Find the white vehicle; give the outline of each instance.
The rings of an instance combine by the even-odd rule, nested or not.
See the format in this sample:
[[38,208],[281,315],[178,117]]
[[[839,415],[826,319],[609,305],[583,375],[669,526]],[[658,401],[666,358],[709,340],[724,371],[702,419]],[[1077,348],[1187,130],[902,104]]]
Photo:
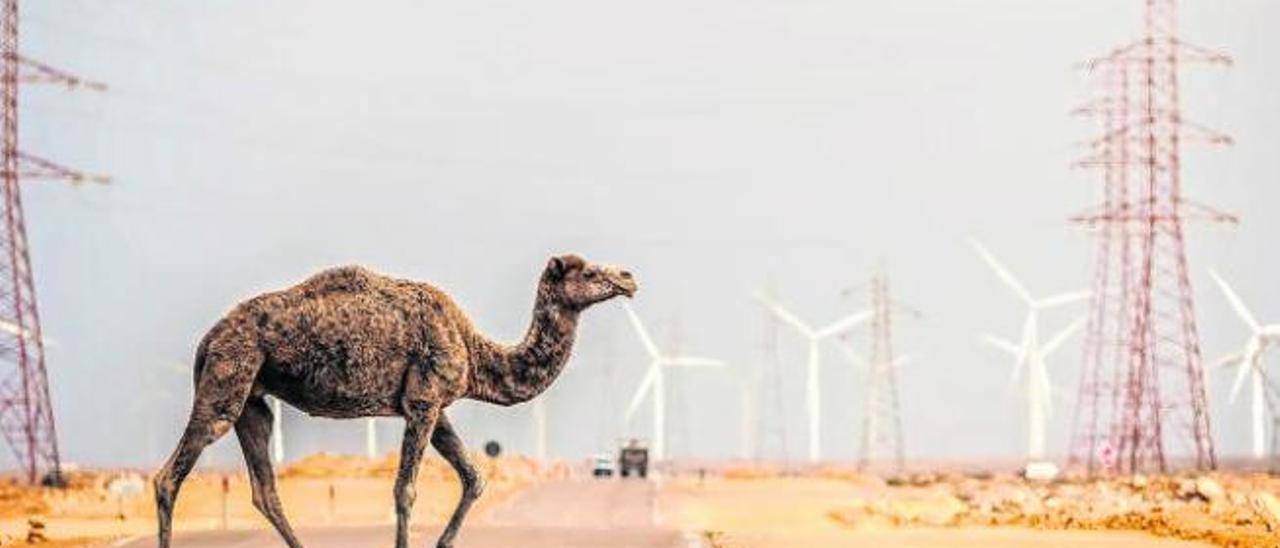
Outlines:
[[613,476],[615,467],[613,459],[607,454],[602,453],[596,455],[591,459],[592,467],[592,476],[598,478],[608,478]]

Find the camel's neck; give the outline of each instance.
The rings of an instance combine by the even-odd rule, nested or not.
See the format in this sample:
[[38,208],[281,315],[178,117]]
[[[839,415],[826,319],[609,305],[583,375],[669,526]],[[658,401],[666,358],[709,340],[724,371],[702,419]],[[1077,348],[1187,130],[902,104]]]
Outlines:
[[471,376],[468,398],[504,405],[512,405],[528,401],[548,388],[556,379],[568,361],[573,346],[579,313],[548,302],[540,292],[534,310],[531,324],[523,340],[515,345],[504,345],[484,339],[480,340],[472,352]]

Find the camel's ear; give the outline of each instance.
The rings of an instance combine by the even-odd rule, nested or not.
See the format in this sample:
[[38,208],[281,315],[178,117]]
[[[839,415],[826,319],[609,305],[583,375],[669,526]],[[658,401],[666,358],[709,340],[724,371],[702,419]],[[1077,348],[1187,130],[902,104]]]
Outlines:
[[560,257],[552,257],[549,261],[546,267],[545,274],[548,278],[557,280],[563,278],[566,268],[564,260]]
[[550,258],[546,268],[546,274],[552,279],[556,280],[561,279],[572,270],[577,269],[582,269],[585,265],[585,261],[576,255],[564,255]]

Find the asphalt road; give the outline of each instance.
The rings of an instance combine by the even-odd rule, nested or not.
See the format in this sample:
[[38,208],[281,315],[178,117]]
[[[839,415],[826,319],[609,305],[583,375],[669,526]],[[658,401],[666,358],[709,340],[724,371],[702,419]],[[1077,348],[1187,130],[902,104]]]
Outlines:
[[[650,482],[636,481],[565,480],[545,483],[527,490],[485,516],[476,516],[464,526],[456,544],[460,548],[554,547],[631,548],[685,548],[701,545],[688,539],[681,532],[664,527],[659,509],[655,506],[656,486]],[[394,533],[390,526],[298,530],[300,540],[309,548],[381,548],[393,545]],[[284,545],[273,531],[175,533],[174,548],[247,548]],[[435,527],[414,527],[411,543],[416,546],[432,546],[441,528]],[[129,548],[155,547],[154,538],[132,540],[118,545]]]

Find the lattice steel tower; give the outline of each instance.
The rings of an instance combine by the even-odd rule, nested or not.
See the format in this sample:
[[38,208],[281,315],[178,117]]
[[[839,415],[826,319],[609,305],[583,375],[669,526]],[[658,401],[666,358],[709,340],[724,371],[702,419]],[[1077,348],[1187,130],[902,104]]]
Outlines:
[[104,89],[103,85],[86,81],[19,55],[18,0],[4,0],[0,29],[0,322],[6,324],[0,331],[0,432],[13,450],[28,481],[36,482],[42,469],[55,481],[59,480],[60,458],[44,358],[44,346],[38,312],[19,184],[20,178],[48,178],[78,183],[87,181],[106,182],[102,178],[92,177],[22,151],[18,139],[18,100],[20,83],[52,83],[74,88]]
[[883,271],[877,271],[870,282],[872,316],[870,327],[870,354],[867,359],[868,373],[864,404],[863,429],[859,453],[858,466],[864,470],[890,457],[896,469],[901,470],[904,464],[903,437],[896,379],[897,360],[893,345],[892,311],[893,303],[890,298],[888,278]]
[[1071,220],[1094,230],[1097,236],[1092,297],[1084,360],[1071,441],[1070,463],[1096,473],[1102,464],[1126,473],[1169,469],[1170,442],[1179,444],[1198,470],[1216,467],[1185,243],[1185,221],[1199,219],[1234,223],[1234,218],[1187,199],[1183,193],[1181,147],[1190,139],[1229,145],[1230,139],[1183,118],[1178,74],[1183,62],[1231,63],[1228,57],[1183,42],[1176,34],[1176,0],[1145,0],[1144,37],[1087,64],[1103,92],[1080,112],[1094,116],[1102,126],[1102,136],[1091,143],[1092,152],[1081,164],[1102,169],[1103,204]]
[[[779,327],[776,316],[766,311],[763,317],[760,352],[761,360],[754,404],[758,413],[755,420],[756,430],[752,446],[754,455],[749,455],[760,460],[767,455],[786,464],[790,464],[789,441],[784,390],[783,367],[778,343]],[[774,282],[771,280],[765,285],[764,293],[773,299],[777,293]]]

